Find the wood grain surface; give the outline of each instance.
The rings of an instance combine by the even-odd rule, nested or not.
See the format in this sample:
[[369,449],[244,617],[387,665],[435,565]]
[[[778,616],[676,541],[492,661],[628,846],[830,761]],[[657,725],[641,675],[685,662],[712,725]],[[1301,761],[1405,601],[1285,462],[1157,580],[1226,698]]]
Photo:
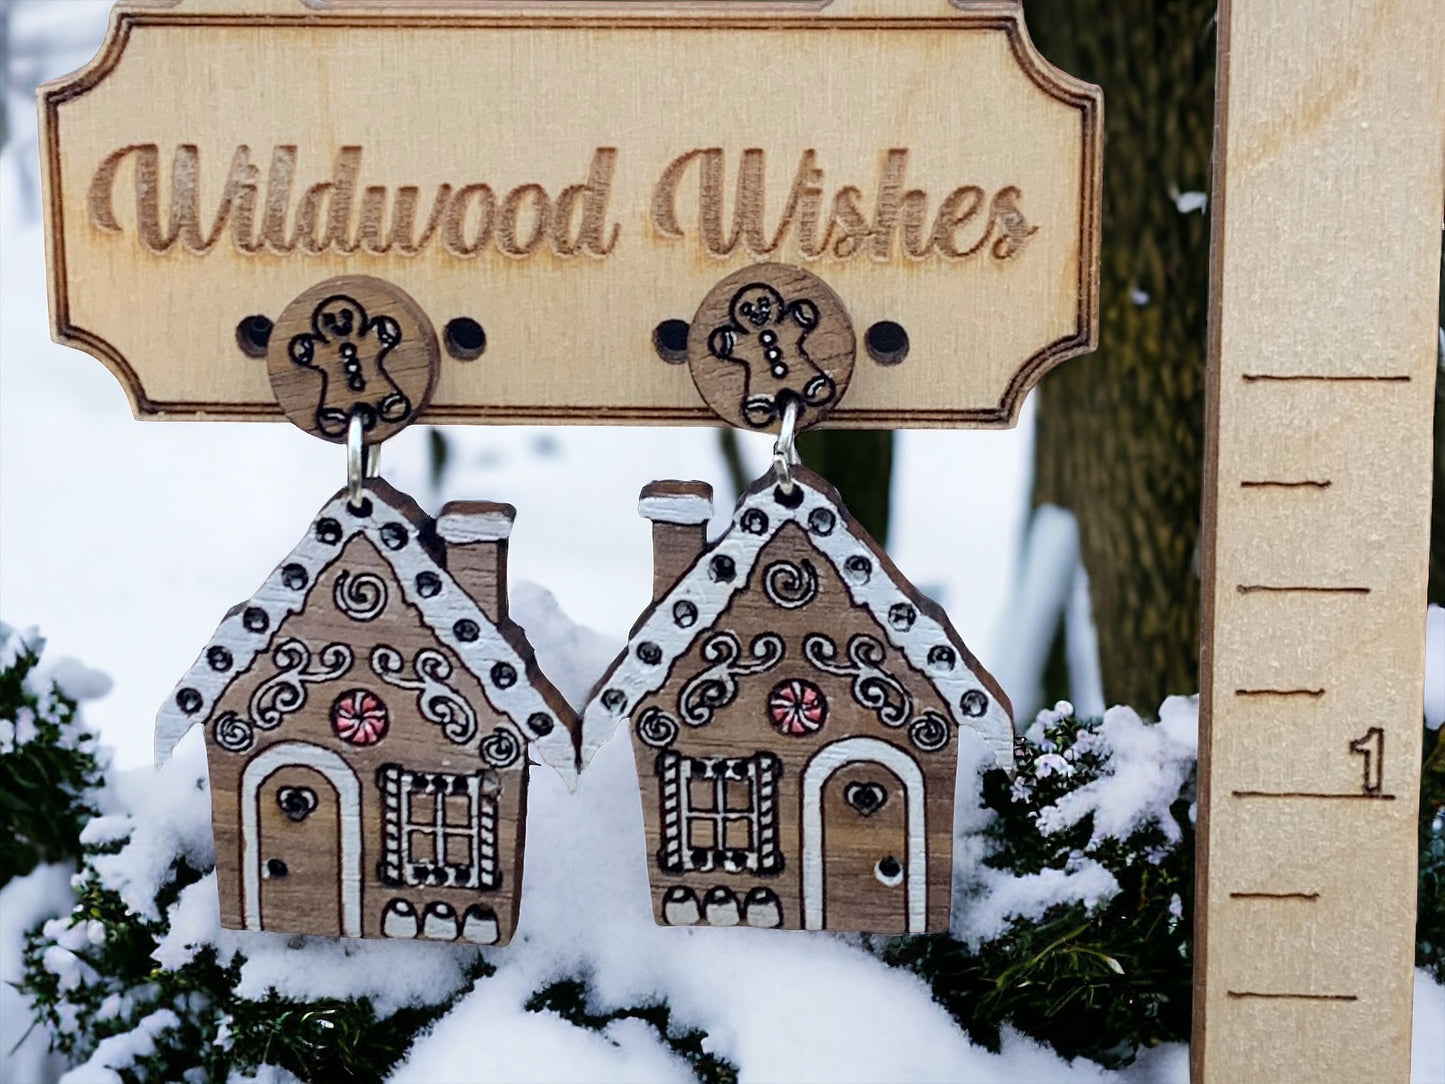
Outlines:
[[1445,125],[1445,9],[1435,0],[1230,3],[1221,5],[1205,520],[1194,1080],[1406,1081],[1410,1067],[1426,566]]
[[251,599],[232,610],[158,716],[158,753],[162,759],[191,725],[205,728],[221,920],[225,928],[337,936],[505,944],[514,931],[523,870],[529,750],[573,783],[577,765],[577,718],[533,662],[532,649],[506,613],[506,547],[513,509],[480,502],[450,504],[436,523],[385,483],[370,479],[356,507],[344,491],[322,509],[303,540]]
[[712,424],[716,418],[683,369],[659,358],[653,334],[665,321],[688,321],[720,278],[761,261],[802,265],[828,282],[845,302],[861,340],[878,323],[904,328],[911,348],[899,364],[860,359],[848,397],[827,421],[836,426],[1011,426],[1026,392],[1049,368],[1095,345],[1101,153],[1101,92],[1052,68],[1030,44],[1018,3],[952,4],[944,0],[657,4],[304,3],[300,0],[187,0],[166,6],[128,0],[116,6],[108,41],[87,68],[41,89],[40,105],[53,334],[111,367],[140,417],[267,419],[280,415],[263,366],[237,346],[238,328],[259,317],[275,322],[292,299],[328,277],[362,274],[386,280],[412,296],[443,338],[454,321],[468,321],[476,348],[444,356],[427,422]]
[[943,612],[915,590],[838,502],[835,491],[801,467],[791,496],[765,477],[741,498],[730,530],[710,545],[675,522],[707,500],[697,488],[666,482],[643,492],[642,512],[654,519],[658,596],[584,712],[584,744],[591,752],[622,722],[631,733],[642,798],[655,915],[660,924],[907,933],[940,932],[949,927],[955,786],[960,742],[984,739],[1011,770],[1013,732],[1007,698],[959,639]]
[[352,413],[362,414],[364,444],[378,444],[410,424],[428,403],[440,364],[436,333],[424,312],[401,289],[369,276],[341,276],[311,286],[287,306],[273,328],[267,352],[267,367],[272,389],[288,419],[307,432],[332,442],[345,443]]
[[799,406],[798,431],[816,426],[843,398],[853,377],[858,339],[844,303],[824,281],[802,268],[779,264],[763,264],[733,272],[711,290],[692,319],[688,345],[688,366],[701,396],[722,419],[736,428],[779,431],[788,401]]

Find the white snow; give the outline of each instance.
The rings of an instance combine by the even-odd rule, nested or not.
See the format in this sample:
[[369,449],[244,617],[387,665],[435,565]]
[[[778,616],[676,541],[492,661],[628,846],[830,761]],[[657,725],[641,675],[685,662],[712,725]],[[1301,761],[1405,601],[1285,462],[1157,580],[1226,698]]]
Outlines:
[[132,1067],[136,1060],[155,1052],[155,1037],[165,1031],[179,1026],[180,1018],[171,1009],[159,1009],[144,1017],[135,1029],[102,1039],[90,1060],[61,1076],[61,1084],[120,1084],[123,1079],[118,1071]]
[[1445,988],[1436,983],[1430,973],[1418,968],[1415,973],[1411,1078],[1412,1084],[1441,1084],[1445,1079]]
[[1430,729],[1439,730],[1445,723],[1445,608],[1433,605],[1427,611],[1426,659],[1424,702],[1425,723]]
[[[993,673],[1010,696],[1017,728],[1024,729],[1043,704],[1043,675],[1059,624],[1076,591],[1076,580],[1080,564],[1077,520],[1069,511],[1049,504],[1037,508],[1030,524],[1006,624],[999,632],[1000,647]],[[1079,619],[1068,623],[1081,633]],[[1079,640],[1080,650],[1085,650],[1085,641]]]
[[1191,191],[1181,192],[1171,187],[1170,195],[1174,202],[1179,213],[1188,214],[1197,211],[1202,213],[1207,209],[1208,197],[1206,193],[1201,191]]
[[30,1028],[30,1019],[25,999],[16,988],[24,969],[23,952],[26,932],[46,921],[69,911],[73,900],[70,884],[73,868],[67,865],[42,865],[24,877],[14,879],[0,890],[0,1084],[27,1084],[55,1078],[64,1067],[64,1061],[48,1053],[48,1034],[43,1027]]
[[1144,723],[1132,709],[1117,706],[1106,713],[1098,736],[1112,752],[1109,772],[1062,797],[1056,805],[1040,813],[1039,828],[1046,833],[1055,833],[1078,823],[1086,816],[1093,815],[1092,847],[1107,837],[1122,839],[1152,822],[1170,842],[1178,842],[1182,833],[1168,810],[1194,765],[1197,752],[1197,698],[1171,697],[1161,706],[1158,724]]
[[1097,634],[1093,619],[1089,577],[1081,559],[1076,567],[1072,587],[1065,611],[1065,646],[1070,682],[1070,694],[1079,717],[1089,719],[1102,717],[1107,707],[1105,698]]

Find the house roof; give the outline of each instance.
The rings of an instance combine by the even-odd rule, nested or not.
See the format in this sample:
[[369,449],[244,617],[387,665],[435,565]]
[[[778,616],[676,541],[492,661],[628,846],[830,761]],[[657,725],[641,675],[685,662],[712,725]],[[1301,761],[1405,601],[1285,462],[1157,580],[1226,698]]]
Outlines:
[[[953,723],[977,732],[992,750],[999,765],[1012,775],[1014,734],[1010,705],[1003,691],[966,648],[941,608],[917,593],[865,530],[847,515],[835,490],[810,470],[794,468],[794,478],[802,499],[780,502],[772,475],[759,480],[740,498],[729,529],[701,554],[670,590],[641,617],[630,638],[628,649],[600,682],[582,717],[582,760],[583,767],[641,701],[666,683],[674,662],[719,620],[737,592],[744,588],[762,551],[786,524],[796,524],[818,552],[834,567],[854,603],[868,610],[891,644],[931,683],[950,710]],[[710,570],[719,556],[730,560],[735,573],[727,584],[715,582]],[[662,650],[638,651],[640,644],[655,645]],[[642,514],[652,511],[644,495]]]
[[[271,644],[283,621],[303,610],[313,589],[355,536],[364,536],[393,570],[405,602],[415,607],[436,639],[450,649],[477,680],[492,708],[509,719],[571,788],[578,772],[577,719],[564,700],[535,666],[530,648],[521,629],[510,622],[494,623],[447,572],[433,523],[411,500],[380,480],[367,480],[368,505],[362,515],[352,511],[344,489],[317,514],[310,531],[249,601],[232,609],[157,716],[153,750],[157,767],[167,761],[174,747],[192,725],[208,722],[223,693]],[[494,515],[470,531],[456,515],[444,515],[445,535],[472,541],[505,538],[511,519],[490,506]],[[492,679],[495,667],[513,676],[505,685]]]

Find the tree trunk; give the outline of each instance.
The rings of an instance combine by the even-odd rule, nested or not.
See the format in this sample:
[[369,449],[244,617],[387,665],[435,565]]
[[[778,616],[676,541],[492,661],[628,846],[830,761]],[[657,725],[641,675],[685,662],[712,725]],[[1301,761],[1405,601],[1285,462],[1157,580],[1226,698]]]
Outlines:
[[893,456],[893,433],[889,431],[858,431],[820,430],[805,432],[798,439],[798,448],[805,465],[836,487],[849,510],[880,545],[886,545],[888,537]]
[[1104,236],[1101,290],[1101,347],[1096,354],[1067,362],[1042,383],[1038,396],[1035,501],[1069,507],[1079,519],[1082,558],[1090,576],[1106,698],[1152,714],[1166,695],[1198,689],[1199,591],[1197,550],[1200,522],[1204,379],[1209,257],[1209,219],[1180,195],[1207,192],[1211,168],[1215,45],[1214,0],[1027,0],[1028,27],[1044,55],[1067,72],[1102,85],[1105,92]]

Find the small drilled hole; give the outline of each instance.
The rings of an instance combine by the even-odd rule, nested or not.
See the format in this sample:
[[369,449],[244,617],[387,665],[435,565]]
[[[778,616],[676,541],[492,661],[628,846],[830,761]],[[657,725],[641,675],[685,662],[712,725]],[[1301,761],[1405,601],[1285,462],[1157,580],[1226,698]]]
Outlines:
[[444,331],[444,340],[447,351],[453,358],[463,361],[475,360],[483,354],[486,348],[486,337],[484,329],[476,320],[468,317],[459,317],[448,322]]
[[267,316],[257,314],[246,317],[238,323],[236,330],[236,341],[241,351],[249,357],[260,359],[266,356],[274,324]]
[[687,350],[690,327],[686,321],[673,319],[661,322],[654,330],[653,339],[655,349],[661,359],[670,364],[681,364],[687,362]]
[[895,365],[901,363],[908,355],[910,348],[909,336],[901,325],[892,321],[882,321],[871,326],[865,336],[866,349],[874,361],[882,365]]

